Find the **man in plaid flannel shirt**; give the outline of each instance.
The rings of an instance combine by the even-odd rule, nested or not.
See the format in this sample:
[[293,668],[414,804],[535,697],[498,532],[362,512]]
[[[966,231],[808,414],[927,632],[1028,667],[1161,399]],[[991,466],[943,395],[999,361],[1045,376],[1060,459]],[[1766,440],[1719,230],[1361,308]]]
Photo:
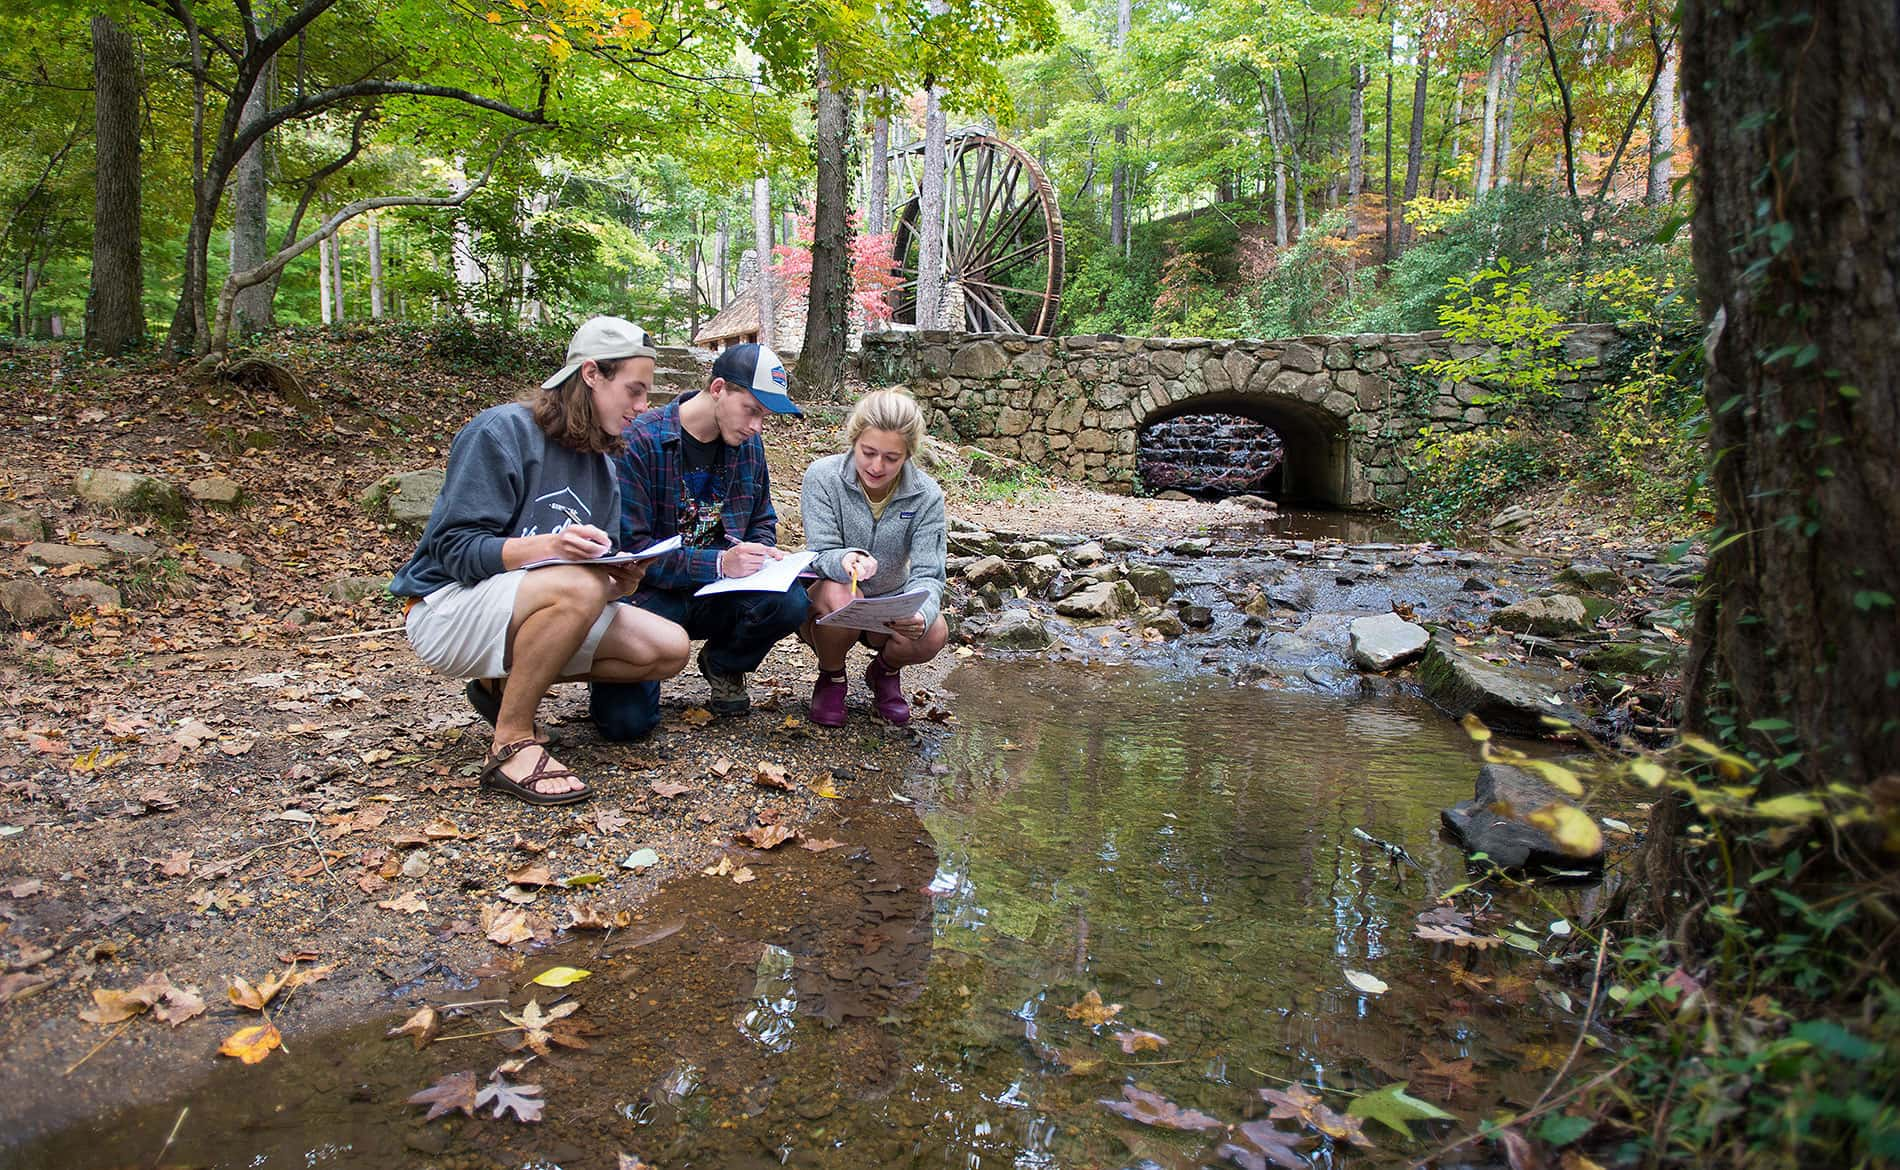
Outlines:
[[[728,347],[715,362],[709,387],[634,419],[625,432],[629,449],[614,460],[621,490],[620,548],[637,549],[678,534],[683,547],[651,561],[632,603],[684,626],[691,638],[705,640],[697,661],[711,691],[710,710],[721,716],[745,715],[750,705],[745,679],[777,641],[797,630],[808,614],[807,592],[797,586],[781,592],[727,592],[699,598],[694,591],[720,578],[746,576],[783,554],[777,547],[777,524],[761,432],[768,413],[800,414],[789,398],[783,365],[771,350],[755,343]],[[659,722],[659,683],[592,683],[591,716],[603,738],[622,741],[644,738]]]

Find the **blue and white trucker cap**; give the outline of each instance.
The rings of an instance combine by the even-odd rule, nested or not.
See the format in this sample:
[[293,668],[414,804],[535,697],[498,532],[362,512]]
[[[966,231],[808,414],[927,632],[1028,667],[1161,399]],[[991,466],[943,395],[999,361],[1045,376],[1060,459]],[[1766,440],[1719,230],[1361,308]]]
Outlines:
[[774,412],[798,415],[803,414],[787,395],[788,379],[781,360],[772,350],[756,343],[746,343],[730,347],[719,354],[712,368],[712,376],[751,393],[762,405]]

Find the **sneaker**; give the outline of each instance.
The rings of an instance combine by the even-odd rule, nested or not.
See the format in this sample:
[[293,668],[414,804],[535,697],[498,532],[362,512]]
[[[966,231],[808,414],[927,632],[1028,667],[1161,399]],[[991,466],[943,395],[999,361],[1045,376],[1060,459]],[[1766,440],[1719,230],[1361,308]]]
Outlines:
[[703,648],[698,658],[699,669],[709,686],[710,692],[709,708],[717,716],[736,716],[745,714],[751,709],[745,674],[729,674],[717,671],[707,663]]
[[845,723],[847,686],[845,671],[828,672],[821,668],[813,690],[808,712],[809,722],[826,727],[839,727]]
[[904,696],[900,676],[900,670],[886,668],[879,654],[874,656],[865,673],[865,679],[873,691],[874,699],[874,709],[878,716],[893,724],[901,726],[909,722],[911,715],[910,707]]

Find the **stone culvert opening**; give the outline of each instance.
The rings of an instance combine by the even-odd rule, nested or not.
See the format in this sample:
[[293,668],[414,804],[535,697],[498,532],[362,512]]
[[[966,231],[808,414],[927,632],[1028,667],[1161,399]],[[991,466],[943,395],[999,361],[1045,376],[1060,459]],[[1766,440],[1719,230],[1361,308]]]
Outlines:
[[1150,494],[1170,489],[1214,500],[1237,494],[1254,494],[1274,498],[1282,493],[1284,444],[1278,432],[1263,422],[1231,413],[1193,413],[1179,415],[1142,428],[1137,441],[1137,465],[1142,484]]
[[1251,492],[1280,502],[1335,508],[1349,506],[1351,471],[1343,422],[1316,406],[1288,398],[1237,395],[1210,402],[1206,397],[1151,416],[1139,428],[1136,446],[1137,472],[1143,489],[1152,494],[1171,489],[1210,499]]

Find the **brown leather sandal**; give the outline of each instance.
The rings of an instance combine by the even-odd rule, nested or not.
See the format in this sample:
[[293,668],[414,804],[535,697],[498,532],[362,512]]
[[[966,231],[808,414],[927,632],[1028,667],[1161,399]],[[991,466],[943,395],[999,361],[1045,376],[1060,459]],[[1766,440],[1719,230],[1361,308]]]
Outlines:
[[[590,798],[594,791],[583,782],[582,788],[556,793],[544,793],[533,787],[538,781],[576,777],[575,773],[555,762],[544,746],[529,738],[509,743],[491,753],[480,776],[480,786],[504,793],[531,805],[554,806],[576,803]],[[530,747],[541,747],[542,755],[526,777],[518,780],[505,774],[501,768],[516,755]]]

